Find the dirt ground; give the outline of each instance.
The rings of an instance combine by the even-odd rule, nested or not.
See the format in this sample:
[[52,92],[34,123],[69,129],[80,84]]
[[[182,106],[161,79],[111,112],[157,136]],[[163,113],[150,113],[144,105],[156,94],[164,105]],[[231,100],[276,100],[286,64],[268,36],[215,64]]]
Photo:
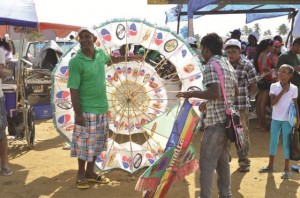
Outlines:
[[[78,190],[75,186],[75,179],[77,166],[77,162],[76,158],[69,158],[69,150],[63,150],[64,141],[55,130],[51,119],[36,122],[36,143],[35,148],[30,150],[24,142],[9,142],[9,156],[11,167],[14,171],[13,175],[8,177],[0,176],[0,198],[44,198],[48,197],[63,198],[85,197],[92,198],[97,197],[124,198],[122,197],[134,198],[142,196],[142,192],[134,190],[138,177],[142,174],[144,169],[132,175],[126,172],[119,170],[113,170],[106,174],[111,180],[110,185],[93,185],[89,190]],[[238,198],[242,197],[261,198],[293,198],[300,197],[300,173],[294,172],[290,180],[283,180],[280,178],[283,168],[283,153],[282,144],[279,145],[275,164],[276,173],[262,174],[258,173],[259,168],[266,165],[268,161],[269,141],[270,136],[268,132],[255,131],[252,127],[251,134],[251,147],[250,151],[251,165],[251,171],[248,173],[240,173],[237,169],[238,165],[234,146],[231,147],[232,155],[231,169],[232,189],[233,197]],[[173,183],[167,195],[167,198],[175,197],[178,198],[194,198],[199,196],[200,189],[198,180],[199,176],[199,171],[196,172],[186,177],[184,181]],[[194,136],[193,142],[196,147],[196,151],[199,151],[200,138],[202,134],[201,132]],[[213,197],[217,197],[217,186],[215,177],[213,193]],[[299,165],[299,162],[292,161],[291,165]],[[251,127],[255,125],[255,120],[251,120]],[[199,152],[197,152],[197,157],[199,160]]]

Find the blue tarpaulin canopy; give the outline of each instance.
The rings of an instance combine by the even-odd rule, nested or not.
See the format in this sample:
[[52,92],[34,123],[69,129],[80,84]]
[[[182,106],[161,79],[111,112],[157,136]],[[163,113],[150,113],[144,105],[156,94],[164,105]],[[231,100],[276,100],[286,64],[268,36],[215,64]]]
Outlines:
[[256,20],[277,17],[287,15],[292,11],[298,10],[300,7],[300,0],[289,1],[285,4],[277,4],[273,0],[274,4],[267,3],[265,4],[251,4],[244,1],[239,1],[242,3],[237,5],[236,1],[212,0],[190,0],[188,4],[177,5],[177,6],[171,9],[166,12],[166,23],[174,21],[185,21],[189,18],[197,18],[203,15],[214,14],[235,14],[246,13],[246,23],[252,22]]

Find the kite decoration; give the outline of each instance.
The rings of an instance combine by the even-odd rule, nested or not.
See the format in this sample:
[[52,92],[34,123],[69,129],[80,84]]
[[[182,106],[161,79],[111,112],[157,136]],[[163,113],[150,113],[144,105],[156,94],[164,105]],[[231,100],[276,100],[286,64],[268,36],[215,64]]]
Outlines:
[[182,180],[185,176],[193,172],[198,168],[198,164],[195,159],[195,151],[194,146],[190,144],[193,134],[193,129],[199,116],[196,113],[192,107],[192,105],[186,100],[181,107],[177,117],[174,123],[170,137],[166,145],[165,151],[163,155],[151,166],[140,176],[139,180],[136,185],[136,190],[147,190],[143,198],[161,197],[165,197],[171,183],[174,181]]
[[[202,81],[203,77],[201,64],[196,54],[183,38],[166,28],[159,27],[144,20],[136,19],[114,19],[97,25],[93,28],[98,38],[95,45],[111,56],[117,56],[124,57],[124,61],[120,63],[113,63],[106,67],[106,76],[107,94],[109,103],[110,131],[107,151],[101,153],[96,162],[97,168],[106,171],[117,168],[132,173],[142,168],[153,165],[163,154],[169,139],[174,124],[182,105],[182,100],[175,97],[178,91],[185,91],[193,87],[203,89]],[[78,43],[74,48],[69,51],[57,65],[52,74],[53,85],[52,90],[52,105],[54,114],[53,118],[57,131],[70,142],[74,123],[74,118],[69,89],[67,88],[68,70],[68,63],[71,58],[80,48]],[[188,101],[195,109],[203,100],[192,98]],[[137,55],[142,58],[138,60],[131,58]],[[193,149],[187,146],[186,152]]]

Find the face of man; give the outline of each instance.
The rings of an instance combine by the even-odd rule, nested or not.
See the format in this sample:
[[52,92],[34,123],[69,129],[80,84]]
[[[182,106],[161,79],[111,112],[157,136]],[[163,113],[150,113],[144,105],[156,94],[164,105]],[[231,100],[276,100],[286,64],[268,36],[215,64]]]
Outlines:
[[94,43],[96,38],[95,38],[93,34],[92,34],[88,31],[82,31],[79,35],[79,42],[81,46],[81,48],[83,51],[91,49],[94,47]]
[[241,52],[241,49],[237,48],[239,47],[234,47],[228,46],[230,47],[227,47],[225,51],[226,51],[226,54],[228,59],[230,63],[237,63],[239,61]]
[[234,39],[240,40],[238,39],[240,39],[240,35],[235,34],[231,34],[231,38]]
[[248,42],[250,45],[254,45],[256,42],[256,40],[254,36],[250,35],[248,37]]
[[300,54],[300,44],[296,43],[294,44],[293,45],[294,51],[296,54]]
[[281,45],[279,46],[272,46],[274,47],[274,51],[277,55],[278,54],[281,52]]
[[208,61],[210,57],[208,48],[204,46],[205,47],[201,46],[200,48],[202,57],[205,63],[206,62]]

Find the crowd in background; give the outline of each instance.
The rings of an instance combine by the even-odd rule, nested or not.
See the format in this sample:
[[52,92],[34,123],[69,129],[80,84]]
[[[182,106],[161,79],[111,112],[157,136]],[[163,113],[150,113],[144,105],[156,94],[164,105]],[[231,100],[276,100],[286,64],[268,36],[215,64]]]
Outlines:
[[[176,96],[186,98],[195,97],[208,100],[204,105],[200,105],[199,110],[206,111],[206,117],[204,121],[205,126],[203,135],[201,140],[200,159],[200,186],[201,190],[200,197],[211,197],[214,171],[218,172],[218,185],[220,197],[231,197],[230,180],[230,173],[229,169],[230,165],[228,138],[224,137],[226,133],[225,127],[226,119],[224,118],[225,112],[224,105],[227,96],[232,103],[234,108],[239,111],[243,132],[242,140],[243,144],[242,148],[237,150],[239,169],[240,172],[250,172],[251,161],[248,155],[250,148],[249,117],[250,97],[255,98],[256,106],[256,130],[263,132],[270,132],[269,162],[267,166],[258,170],[259,173],[269,173],[274,171],[274,161],[281,133],[282,137],[284,154],[284,165],[283,172],[281,176],[282,179],[290,179],[291,175],[289,164],[290,156],[290,136],[293,128],[298,131],[299,125],[299,109],[298,111],[299,97],[300,77],[298,72],[300,72],[300,38],[295,38],[291,45],[286,49],[282,49],[284,44],[280,35],[270,38],[259,39],[259,35],[253,31],[248,37],[248,42],[241,41],[241,31],[237,29],[230,32],[232,36],[223,42],[221,37],[214,33],[208,34],[201,39],[200,44],[201,57],[203,64],[203,85],[207,88],[203,91],[183,92],[179,92]],[[295,104],[296,118],[291,123],[288,113],[291,104]],[[271,110],[271,123],[266,118],[266,108],[268,105]],[[219,74],[216,64],[222,69],[223,76]],[[186,39],[191,44],[196,44],[195,39]],[[239,90],[235,94],[231,91],[235,89]],[[236,88],[230,87],[230,85],[236,84]],[[235,82],[231,77],[235,74]],[[209,91],[214,89],[213,93]],[[209,151],[210,155],[206,155]]]

